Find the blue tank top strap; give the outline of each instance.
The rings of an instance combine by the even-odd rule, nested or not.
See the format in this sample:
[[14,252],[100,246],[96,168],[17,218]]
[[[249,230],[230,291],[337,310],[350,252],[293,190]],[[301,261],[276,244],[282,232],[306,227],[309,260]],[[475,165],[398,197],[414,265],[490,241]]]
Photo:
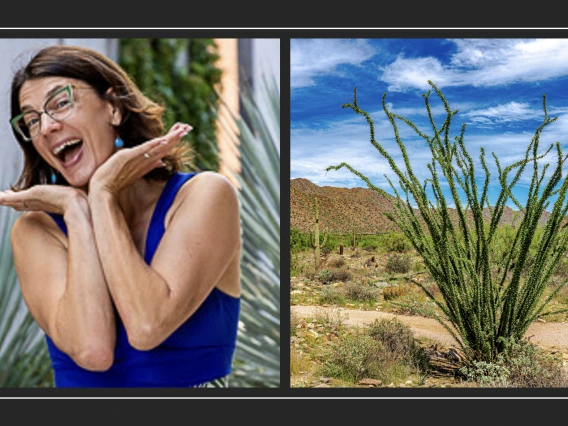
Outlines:
[[178,173],[171,176],[164,188],[157,202],[152,215],[148,230],[145,247],[144,258],[147,264],[150,264],[160,241],[165,231],[164,223],[165,217],[179,190],[183,184],[191,178],[196,175],[196,172],[186,173]]
[[[171,176],[164,188],[156,204],[151,220],[147,236],[145,251],[145,261],[150,264],[159,242],[162,236],[165,231],[164,226],[164,219],[178,191],[184,183],[196,174],[196,172],[186,173],[178,173]],[[66,224],[62,215],[46,212],[56,223],[66,236],[67,232]]]
[[50,216],[51,216],[56,223],[63,232],[66,236],[67,235],[67,231],[66,224],[64,220],[62,215],[54,214],[55,213],[45,212]]

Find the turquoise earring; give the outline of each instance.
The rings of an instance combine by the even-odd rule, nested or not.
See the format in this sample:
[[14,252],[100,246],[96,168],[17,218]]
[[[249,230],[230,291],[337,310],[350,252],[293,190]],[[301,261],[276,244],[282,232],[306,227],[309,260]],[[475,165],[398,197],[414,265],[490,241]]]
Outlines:
[[122,148],[124,145],[124,141],[119,137],[114,140],[114,146],[118,149]]
[[52,185],[53,183],[54,185],[57,181],[57,177],[56,174],[52,171],[50,177]]

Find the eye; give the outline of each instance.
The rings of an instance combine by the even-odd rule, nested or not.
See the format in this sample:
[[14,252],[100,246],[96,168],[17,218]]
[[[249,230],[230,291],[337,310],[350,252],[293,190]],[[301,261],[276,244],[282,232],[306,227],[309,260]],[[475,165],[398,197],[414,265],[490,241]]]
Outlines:
[[26,117],[25,122],[25,123],[28,128],[31,128],[39,124],[40,119],[38,118],[40,117],[35,115],[31,117]]
[[70,99],[66,98],[63,98],[56,101],[53,107],[56,110],[62,109],[70,105]]

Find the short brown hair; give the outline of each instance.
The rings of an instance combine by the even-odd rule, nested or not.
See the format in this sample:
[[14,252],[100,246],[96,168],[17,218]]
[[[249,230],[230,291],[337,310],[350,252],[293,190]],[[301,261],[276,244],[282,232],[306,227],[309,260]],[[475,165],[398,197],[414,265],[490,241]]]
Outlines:
[[[85,47],[61,45],[54,45],[39,50],[26,65],[16,71],[12,81],[11,92],[11,117],[21,114],[19,98],[21,88],[26,81],[47,77],[65,77],[80,80],[92,86],[101,99],[109,101],[119,108],[122,114],[122,121],[115,129],[124,142],[124,147],[132,147],[162,135],[164,131],[162,116],[165,108],[145,96],[122,68],[116,63],[97,51]],[[16,130],[12,129],[14,134],[24,153],[24,168],[14,187],[15,190],[26,189],[34,185],[49,182],[52,169],[41,157],[30,142],[25,142]],[[165,167],[152,170],[145,177],[150,179],[165,180],[174,173],[181,170],[190,157],[189,144],[184,144],[164,159]]]

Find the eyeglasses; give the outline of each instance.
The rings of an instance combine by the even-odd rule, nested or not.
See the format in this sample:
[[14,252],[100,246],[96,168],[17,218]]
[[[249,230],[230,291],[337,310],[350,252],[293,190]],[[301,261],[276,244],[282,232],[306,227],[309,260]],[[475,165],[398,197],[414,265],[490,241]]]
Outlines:
[[73,93],[73,89],[86,89],[90,87],[79,87],[69,84],[59,89],[47,98],[41,112],[33,110],[26,111],[10,120],[11,126],[21,135],[24,140],[29,142],[41,132],[41,116],[44,112],[52,119],[59,122],[69,118],[73,112],[75,103]]

